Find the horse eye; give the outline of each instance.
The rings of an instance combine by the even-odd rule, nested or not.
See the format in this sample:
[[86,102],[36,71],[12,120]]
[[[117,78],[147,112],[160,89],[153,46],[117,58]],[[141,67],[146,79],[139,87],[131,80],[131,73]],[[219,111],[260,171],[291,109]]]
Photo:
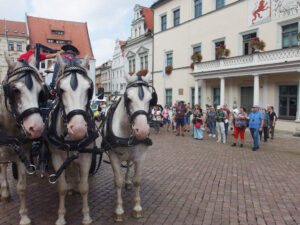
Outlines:
[[13,92],[15,95],[19,95],[20,94],[20,90],[16,88],[13,88]]

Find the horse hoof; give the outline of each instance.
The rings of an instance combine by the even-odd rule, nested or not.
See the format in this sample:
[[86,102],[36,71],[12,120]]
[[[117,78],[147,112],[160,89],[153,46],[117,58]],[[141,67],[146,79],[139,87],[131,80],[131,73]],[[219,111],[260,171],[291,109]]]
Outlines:
[[82,221],[82,224],[85,225],[89,225],[93,223],[91,222],[93,222],[91,218],[89,218],[87,219]]
[[8,203],[10,201],[11,197],[12,196],[9,196],[5,197],[1,197],[1,201],[4,203]]
[[116,214],[115,212],[114,217],[114,221],[117,222],[123,222],[123,215],[125,214]]
[[132,184],[130,183],[126,183],[125,186],[125,190],[127,191],[132,190]]
[[143,212],[141,211],[137,211],[133,210],[132,215],[134,218],[141,218],[143,216]]

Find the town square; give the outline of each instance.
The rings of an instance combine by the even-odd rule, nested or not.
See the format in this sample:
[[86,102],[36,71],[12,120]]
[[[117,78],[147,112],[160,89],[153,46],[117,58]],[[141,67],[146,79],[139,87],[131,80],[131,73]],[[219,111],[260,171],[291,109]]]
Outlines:
[[105,0],[72,1],[45,0],[0,0],[0,138],[0,225],[126,224],[168,225],[219,224],[300,225],[300,4],[300,0]]

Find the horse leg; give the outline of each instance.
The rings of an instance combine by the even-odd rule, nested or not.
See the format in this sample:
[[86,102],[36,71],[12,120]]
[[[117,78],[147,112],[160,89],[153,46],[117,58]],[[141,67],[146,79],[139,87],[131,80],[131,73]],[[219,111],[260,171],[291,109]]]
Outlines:
[[123,207],[123,203],[121,194],[121,190],[123,181],[122,176],[120,170],[120,161],[116,155],[114,154],[110,154],[110,159],[112,167],[114,173],[115,183],[117,198],[116,206],[115,211],[115,218],[114,218],[116,222],[122,222],[123,220],[124,211]]
[[20,202],[20,208],[19,213],[21,218],[20,221],[20,225],[30,225],[31,223],[31,221],[27,214],[26,199],[26,171],[25,167],[22,162],[18,161],[18,174],[19,174],[18,178],[17,187],[17,191],[19,196]]
[[1,201],[5,202],[7,203],[10,199],[9,187],[7,177],[7,170],[8,164],[4,163],[6,164],[0,164],[0,167],[2,175],[1,190],[0,197],[1,195]]
[[130,161],[127,161],[127,165],[125,177],[125,189],[127,190],[131,190],[132,188],[132,183],[130,177],[130,167],[132,167],[128,164],[130,164]]
[[[68,190],[68,185],[66,181],[65,172],[65,170],[61,175],[58,180],[58,188],[59,200],[58,219],[57,219],[55,224],[58,225],[64,225],[66,224],[65,215],[66,211],[65,206],[65,198],[67,194]],[[59,156],[56,155],[57,153],[52,152],[52,162],[55,170],[56,172],[63,163],[63,159]]]
[[89,188],[88,177],[91,164],[92,158],[91,154],[84,154],[86,155],[82,155],[82,157],[80,160],[80,181],[79,188],[82,198],[82,205],[83,203],[82,209],[83,217],[82,224],[87,225],[88,225],[92,223],[92,220],[90,216],[88,202],[88,194]]
[[140,194],[140,190],[141,178],[142,167],[144,160],[145,157],[143,156],[141,159],[135,162],[135,173],[133,179],[133,183],[135,188],[135,192],[134,203],[135,203],[133,209],[133,217],[138,218],[142,217],[143,212],[142,211]]

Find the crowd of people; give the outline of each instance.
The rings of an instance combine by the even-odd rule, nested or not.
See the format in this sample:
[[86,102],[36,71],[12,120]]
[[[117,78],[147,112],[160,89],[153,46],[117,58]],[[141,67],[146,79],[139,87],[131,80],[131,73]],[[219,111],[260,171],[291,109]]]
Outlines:
[[253,106],[251,111],[248,116],[245,108],[240,106],[239,110],[234,104],[231,111],[226,104],[217,106],[215,110],[214,106],[207,105],[204,113],[199,104],[196,104],[192,110],[190,103],[185,104],[182,100],[178,104],[177,102],[171,107],[167,105],[161,111],[158,106],[154,106],[152,110],[152,123],[156,133],[158,134],[162,132],[172,132],[176,133],[176,136],[183,136],[187,133],[191,132],[194,139],[203,140],[204,133],[207,133],[209,138],[216,139],[216,142],[226,144],[230,126],[233,131],[233,140],[232,147],[236,147],[240,137],[239,147],[244,147],[245,131],[248,126],[253,140],[253,151],[259,149],[261,139],[267,142],[269,137],[274,138],[274,132],[276,120],[277,118],[273,106],[268,106],[267,109],[261,108],[257,105]]

